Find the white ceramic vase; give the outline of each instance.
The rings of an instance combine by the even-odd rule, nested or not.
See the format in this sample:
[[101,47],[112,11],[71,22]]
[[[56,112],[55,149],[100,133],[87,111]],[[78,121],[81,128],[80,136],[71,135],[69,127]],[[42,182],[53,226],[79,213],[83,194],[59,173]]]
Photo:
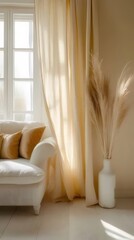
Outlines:
[[99,178],[98,182],[99,186],[99,204],[101,207],[108,208],[114,208],[115,206],[115,190],[116,178],[114,173],[112,169],[111,168],[111,160],[107,159],[104,159],[103,164],[103,168],[99,173]]

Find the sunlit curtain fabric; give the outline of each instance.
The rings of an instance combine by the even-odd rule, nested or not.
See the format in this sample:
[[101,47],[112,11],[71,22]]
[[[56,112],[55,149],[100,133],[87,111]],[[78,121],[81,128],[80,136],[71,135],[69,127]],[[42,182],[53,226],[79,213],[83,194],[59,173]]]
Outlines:
[[37,40],[39,53],[39,57],[44,95],[44,101],[49,123],[57,142],[57,156],[49,162],[48,169],[48,191],[52,198],[57,199],[57,200],[66,197],[70,200],[76,197],[86,197],[86,201],[87,205],[91,205],[97,203],[96,193],[94,187],[93,174],[92,141],[90,127],[90,122],[88,118],[88,108],[86,94],[86,81],[89,67],[90,53],[96,51],[95,48],[96,44],[94,39],[96,33],[96,29],[94,29],[96,14],[95,1],[87,0],[36,0],[35,5],[37,33]]

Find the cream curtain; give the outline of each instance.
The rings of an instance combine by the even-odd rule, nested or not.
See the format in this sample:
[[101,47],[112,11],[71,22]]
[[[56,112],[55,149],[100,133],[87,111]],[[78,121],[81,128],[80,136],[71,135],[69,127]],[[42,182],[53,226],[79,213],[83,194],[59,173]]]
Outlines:
[[48,187],[47,191],[52,198],[57,200],[66,197],[70,200],[76,197],[86,197],[86,201],[87,205],[91,205],[97,203],[96,193],[94,188],[93,171],[92,142],[90,123],[88,117],[88,108],[86,94],[86,81],[89,65],[90,51],[98,51],[95,49],[97,45],[94,39],[97,32],[96,25],[96,11],[95,0],[35,0],[36,23],[37,29],[37,39],[44,96],[44,101],[50,126],[57,142],[57,156],[49,161],[48,170]]

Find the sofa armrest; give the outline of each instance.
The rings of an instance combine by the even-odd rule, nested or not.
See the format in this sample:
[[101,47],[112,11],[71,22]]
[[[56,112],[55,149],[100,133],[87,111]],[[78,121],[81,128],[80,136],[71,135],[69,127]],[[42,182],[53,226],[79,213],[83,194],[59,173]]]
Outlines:
[[32,153],[30,160],[31,163],[43,169],[44,169],[48,159],[49,158],[53,156],[54,156],[56,149],[56,143],[53,137],[49,137],[43,140],[39,143],[37,144]]

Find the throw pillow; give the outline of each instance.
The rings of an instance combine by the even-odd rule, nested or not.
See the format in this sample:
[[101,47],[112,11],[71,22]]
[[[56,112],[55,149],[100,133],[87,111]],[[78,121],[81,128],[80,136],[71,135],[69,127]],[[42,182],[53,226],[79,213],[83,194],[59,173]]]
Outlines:
[[0,154],[0,158],[7,159],[17,159],[19,154],[19,145],[22,134],[20,130],[19,132],[17,132],[13,134],[3,134],[3,138]]
[[1,150],[3,139],[3,134],[0,134],[0,152]]
[[20,156],[26,159],[30,159],[32,152],[34,148],[39,142],[41,138],[44,131],[45,127],[39,127],[35,128],[29,129],[24,128],[24,130],[22,132],[22,136],[20,144],[20,148],[19,150]]

